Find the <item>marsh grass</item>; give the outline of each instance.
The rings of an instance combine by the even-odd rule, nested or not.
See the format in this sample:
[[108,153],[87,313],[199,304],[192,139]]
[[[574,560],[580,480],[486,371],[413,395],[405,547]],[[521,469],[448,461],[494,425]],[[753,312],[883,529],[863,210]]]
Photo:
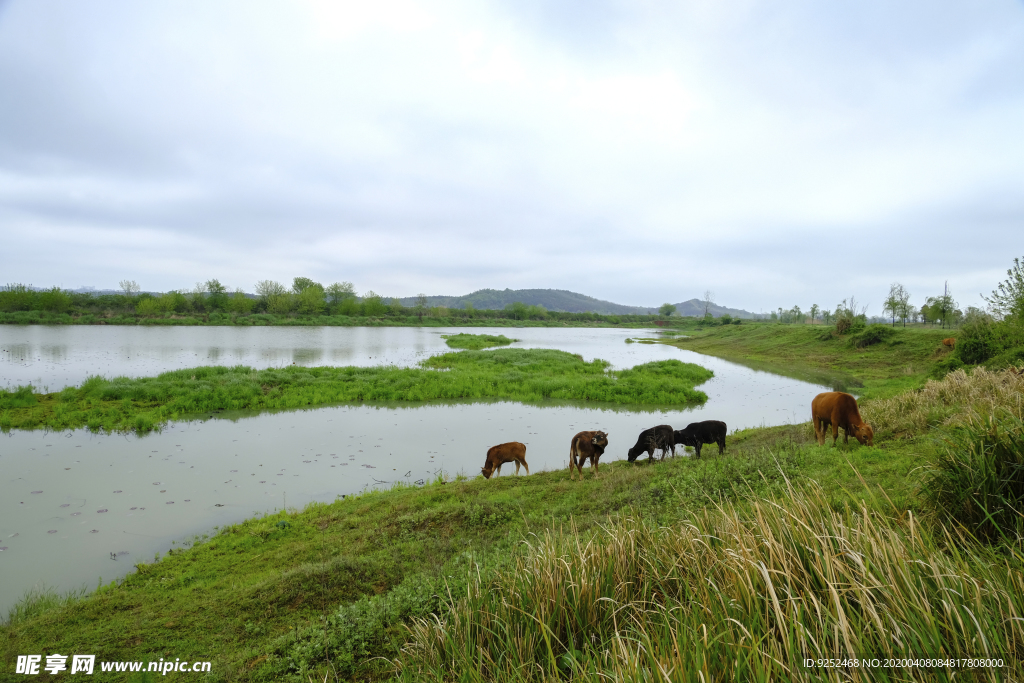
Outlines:
[[453,335],[442,335],[442,338],[446,340],[446,344],[451,348],[476,350],[500,346],[505,346],[520,340],[509,338],[503,335],[492,335],[478,334],[461,333]]
[[966,530],[970,535],[989,543],[999,542],[1020,552],[1024,541],[1024,423],[1019,416],[1003,409],[986,415],[971,413],[950,431],[943,448],[933,462],[922,488],[924,499],[952,523]]
[[[674,360],[654,362],[619,371],[610,371],[608,362],[597,359],[586,363],[581,356],[557,350],[537,349],[499,349],[491,351],[455,351],[425,359],[418,368],[378,367],[300,367],[258,370],[244,366],[213,366],[171,371],[152,378],[103,378],[95,375],[80,385],[47,395],[32,395],[24,386],[12,392],[0,391],[0,412],[0,427],[29,429],[42,427],[61,430],[85,426],[93,430],[149,432],[171,420],[208,416],[220,411],[307,408],[321,405],[360,402],[504,399],[523,401],[565,400],[637,405],[697,404],[706,401],[708,396],[694,387],[713,377],[713,373],[699,366]],[[20,408],[32,398],[39,402]]]
[[[815,485],[792,489],[781,499],[711,506],[680,523],[660,527],[641,516],[623,519],[590,536],[574,529],[550,530],[528,539],[514,566],[473,580],[462,594],[449,597],[447,610],[433,617],[413,619],[397,672],[405,681],[544,681],[881,680],[915,679],[923,673],[916,669],[804,669],[804,658],[1002,657],[1009,668],[976,670],[969,675],[994,682],[1018,675],[1024,648],[1024,577],[1018,562],[1008,562],[977,548],[953,531],[924,529],[912,515],[897,517],[862,508],[835,508]],[[947,680],[964,675],[954,669],[929,669],[926,677]]]
[[51,610],[66,608],[79,601],[87,592],[86,588],[61,592],[49,587],[39,587],[29,591],[10,608],[6,618],[3,622],[3,626],[16,626]]
[[1018,418],[1024,417],[1024,377],[1019,370],[1011,368],[995,371],[978,367],[971,370],[961,369],[953,371],[940,380],[930,380],[919,390],[905,392],[889,398],[876,399],[864,404],[861,411],[863,416],[873,427],[878,437],[919,435],[931,427],[957,425],[969,420],[974,413],[989,414],[998,411],[1007,411]]

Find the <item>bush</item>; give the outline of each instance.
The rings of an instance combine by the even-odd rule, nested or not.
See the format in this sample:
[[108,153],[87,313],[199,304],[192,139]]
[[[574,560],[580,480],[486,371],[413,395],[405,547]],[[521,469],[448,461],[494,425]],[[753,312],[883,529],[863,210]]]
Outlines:
[[989,359],[999,351],[992,324],[986,320],[978,320],[967,324],[962,327],[956,341],[955,354],[964,364],[979,364]]
[[933,509],[981,540],[992,543],[1000,540],[1017,541],[1024,535],[1024,424],[1019,417],[1004,411],[983,416],[976,413],[961,427],[953,431],[948,438],[946,447],[934,463],[931,475],[922,488],[925,499]]
[[[890,342],[897,334],[895,329],[885,325],[879,324],[874,324],[865,328],[860,332],[856,332],[852,334],[850,340],[851,344],[857,348],[862,348],[884,342]],[[849,329],[853,330],[853,326]]]

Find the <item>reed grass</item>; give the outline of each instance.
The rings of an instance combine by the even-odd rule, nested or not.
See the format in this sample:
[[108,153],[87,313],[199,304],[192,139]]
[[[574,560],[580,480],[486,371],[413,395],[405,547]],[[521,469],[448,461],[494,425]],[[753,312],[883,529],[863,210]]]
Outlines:
[[1006,411],[1019,418],[1024,417],[1024,374],[1013,368],[996,371],[978,367],[970,370],[966,369],[954,370],[940,380],[930,380],[919,390],[906,392],[887,398],[866,402],[862,408],[862,415],[874,428],[876,436],[908,436],[919,434],[931,427],[961,425],[975,413],[990,414],[996,411]]
[[418,368],[379,367],[299,367],[258,370],[244,366],[209,366],[168,372],[152,378],[113,378],[91,377],[78,387],[69,387],[57,393],[31,396],[37,400],[29,406],[24,387],[9,391],[0,390],[0,429],[31,428],[70,429],[84,426],[94,430],[148,432],[172,420],[192,418],[217,411],[310,408],[318,405],[361,402],[506,399],[520,401],[568,400],[642,406],[704,403],[708,396],[694,387],[712,377],[714,373],[696,365],[674,361],[659,361],[620,371],[610,371],[608,362],[598,359],[586,363],[581,356],[557,350],[535,349],[501,349],[490,351],[451,352],[423,360]]
[[950,430],[943,449],[932,464],[922,488],[923,498],[946,519],[980,540],[991,543],[1000,542],[1007,548],[1015,548],[1019,552],[1024,544],[1024,423],[1018,415],[1001,410],[986,415],[971,413],[958,428]]
[[[411,620],[408,643],[396,663],[396,673],[406,681],[525,681],[912,680],[1005,680],[1020,677],[1024,646],[1024,578],[1020,563],[986,553],[952,530],[932,532],[907,513],[902,519],[862,509],[833,509],[817,486],[806,486],[778,499],[710,508],[677,525],[658,527],[637,516],[612,524],[596,535],[579,534],[575,529],[551,530],[530,539],[514,567],[471,581],[464,594],[449,596],[447,609],[431,617]],[[963,672],[954,667],[805,668],[804,660],[856,658],[891,659],[996,657],[1005,666]]]

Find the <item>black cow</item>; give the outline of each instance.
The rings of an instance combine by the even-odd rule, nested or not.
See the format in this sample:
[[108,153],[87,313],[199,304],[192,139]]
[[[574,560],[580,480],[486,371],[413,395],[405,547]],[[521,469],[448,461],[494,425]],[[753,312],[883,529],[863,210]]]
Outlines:
[[628,462],[634,462],[641,453],[645,451],[649,454],[649,461],[653,461],[654,450],[659,448],[662,452],[661,459],[663,460],[667,451],[671,450],[674,456],[673,429],[668,425],[660,425],[641,432],[635,445],[628,450]]
[[697,458],[701,457],[702,444],[708,444],[717,443],[719,447],[719,454],[724,453],[727,430],[726,423],[719,421],[710,420],[689,424],[685,429],[677,430],[673,433],[674,444],[680,444],[695,448]]

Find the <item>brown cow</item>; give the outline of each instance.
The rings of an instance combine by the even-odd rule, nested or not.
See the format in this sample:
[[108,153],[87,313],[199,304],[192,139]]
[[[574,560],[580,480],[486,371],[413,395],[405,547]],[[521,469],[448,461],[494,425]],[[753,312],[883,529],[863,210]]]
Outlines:
[[839,392],[826,392],[818,395],[812,400],[812,420],[819,445],[824,445],[827,434],[827,427],[831,425],[834,447],[837,440],[839,427],[844,430],[844,443],[848,443],[848,438],[851,434],[863,445],[873,445],[873,428],[863,421],[860,415],[855,397],[847,393]]
[[943,345],[952,349],[955,349],[955,345],[956,339],[954,338],[947,338],[942,340]]
[[517,476],[521,465],[526,468],[527,475],[529,472],[529,468],[525,458],[526,446],[519,442],[510,442],[491,447],[487,453],[485,465],[481,470],[484,477],[488,479],[495,473],[500,474],[501,467],[504,463],[515,462]]
[[582,481],[582,467],[589,458],[596,478],[598,474],[598,460],[605,450],[608,444],[607,434],[602,431],[583,431],[573,437],[570,448],[570,479],[574,478],[574,468],[579,471],[580,478]]

